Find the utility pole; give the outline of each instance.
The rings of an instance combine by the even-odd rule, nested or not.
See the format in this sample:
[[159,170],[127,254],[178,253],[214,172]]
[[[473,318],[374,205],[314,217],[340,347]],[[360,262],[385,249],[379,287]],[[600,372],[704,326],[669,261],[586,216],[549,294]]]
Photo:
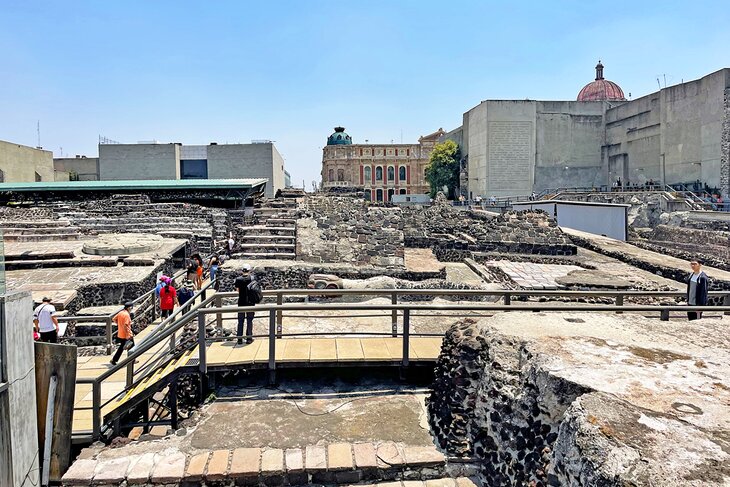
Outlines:
[[37,124],[37,149],[42,149],[40,135],[40,122],[38,119]]

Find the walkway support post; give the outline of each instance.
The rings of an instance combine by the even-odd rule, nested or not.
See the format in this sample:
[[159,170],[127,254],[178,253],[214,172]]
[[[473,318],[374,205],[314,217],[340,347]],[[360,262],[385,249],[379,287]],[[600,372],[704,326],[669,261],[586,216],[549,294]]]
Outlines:
[[402,363],[403,367],[407,367],[409,364],[409,351],[410,329],[410,310],[406,308],[403,312],[403,352]]
[[669,321],[669,314],[670,316],[669,310],[662,309],[661,311],[660,318],[661,321]]
[[[623,306],[624,304],[624,296],[622,295],[617,295],[615,299],[615,302],[616,306]],[[622,311],[616,311],[616,314],[621,314],[624,312]]]
[[[397,310],[392,310],[392,337],[397,337],[398,317]],[[391,303],[394,305],[398,304],[397,303],[397,294],[398,293],[394,292],[391,295]]]
[[92,435],[94,440],[98,440],[100,436],[101,422],[101,385],[99,381],[94,381],[92,385],[92,425],[93,433]]
[[[730,307],[730,294],[726,294],[723,298],[723,306],[725,306]],[[726,311],[725,310],[724,315],[730,315],[730,311]]]
[[505,293],[504,296],[504,305],[511,305],[511,294],[507,293]]
[[[281,310],[277,310],[276,315],[276,332],[277,338],[282,338],[282,333],[283,311]],[[276,300],[277,306],[281,306],[283,303],[283,293],[280,291],[277,292]]]
[[200,378],[200,395],[202,401],[207,388],[207,375],[206,338],[205,315],[199,311],[197,312],[198,326],[198,344],[199,366],[198,366]]
[[[223,325],[223,321],[222,314],[221,312],[217,312],[216,315],[216,326],[218,330],[222,329]],[[216,294],[215,299],[215,304],[216,308],[221,308],[222,306],[222,297],[220,294]]]
[[113,335],[112,330],[112,316],[107,316],[105,320],[106,322],[106,354],[111,355],[113,349],[112,336]]
[[276,383],[276,362],[275,358],[276,340],[276,311],[273,309],[269,311],[269,355],[268,359],[269,383],[272,385]]

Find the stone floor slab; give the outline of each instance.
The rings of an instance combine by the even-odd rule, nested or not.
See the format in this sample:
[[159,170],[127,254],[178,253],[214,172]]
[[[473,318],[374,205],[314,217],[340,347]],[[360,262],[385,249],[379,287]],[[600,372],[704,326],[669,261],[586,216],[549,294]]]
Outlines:
[[441,452],[437,451],[435,447],[409,446],[404,446],[404,452],[406,463],[409,467],[424,467],[440,465],[445,463],[445,457]]
[[351,445],[348,443],[334,443],[327,446],[328,455],[328,471],[351,470],[353,467],[353,462]]
[[286,471],[289,473],[298,473],[304,471],[303,456],[303,451],[300,449],[286,449],[285,452],[285,457]]
[[229,450],[217,450],[212,452],[210,458],[205,476],[206,480],[213,481],[223,480],[227,477],[230,452]]
[[401,467],[406,463],[397,444],[393,442],[384,442],[377,445],[378,468],[390,468],[392,467],[397,468]]
[[185,472],[185,468],[186,458],[184,454],[180,452],[175,452],[162,457],[156,462],[150,478],[151,482],[163,484],[168,483],[175,483],[180,482]]
[[73,486],[86,486],[90,485],[94,476],[98,461],[90,459],[83,459],[75,461],[62,478],[64,485]]
[[231,461],[231,465],[229,473],[231,477],[257,477],[259,473],[260,468],[261,452],[261,448],[239,448],[234,450]]
[[211,452],[203,452],[205,453],[198,454],[192,457],[189,462],[185,472],[184,479],[190,481],[197,481],[202,480],[208,460]]
[[130,461],[128,457],[112,459],[104,462],[99,462],[97,465],[94,477],[94,484],[102,486],[111,485],[115,486],[125,480],[127,471],[129,467]]
[[307,471],[322,470],[326,470],[327,465],[326,456],[326,449],[324,446],[314,445],[310,445],[306,447],[305,454],[305,463]]
[[156,458],[156,454],[152,453],[146,453],[137,459],[136,461],[130,462],[130,466],[127,475],[127,483],[130,485],[145,485],[149,479],[150,475],[155,463]]
[[355,443],[353,445],[354,459],[356,468],[360,469],[375,468],[378,466],[375,446],[371,443]]
[[279,449],[268,449],[263,451],[261,458],[261,471],[262,475],[276,475],[284,473],[284,461],[283,450]]

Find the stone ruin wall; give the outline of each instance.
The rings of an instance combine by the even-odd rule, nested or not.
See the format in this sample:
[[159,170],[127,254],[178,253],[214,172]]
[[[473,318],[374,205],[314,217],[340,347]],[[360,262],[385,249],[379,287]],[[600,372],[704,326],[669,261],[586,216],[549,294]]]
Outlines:
[[379,207],[369,206],[364,200],[348,197],[327,196],[329,197],[310,197],[304,217],[297,221],[297,258],[306,262],[325,263],[343,262],[358,265],[371,265],[386,268],[404,267],[403,225],[400,208]]
[[[607,393],[583,385],[563,375],[551,356],[545,354],[539,339],[528,340],[465,320],[447,330],[436,366],[431,396],[427,399],[429,421],[437,443],[447,455],[472,460],[478,467],[480,484],[494,486],[599,486],[656,485],[725,485],[730,469],[715,458],[727,458],[726,441],[722,430],[701,427],[674,416],[646,409],[621,396]],[[660,350],[628,346],[636,359],[642,358],[650,369],[660,364],[695,361],[693,357]],[[619,351],[622,346],[587,337],[588,343]],[[666,428],[668,437],[655,435]],[[704,366],[696,361],[688,368]],[[699,333],[708,331],[700,325]],[[683,440],[685,444],[669,445]]]

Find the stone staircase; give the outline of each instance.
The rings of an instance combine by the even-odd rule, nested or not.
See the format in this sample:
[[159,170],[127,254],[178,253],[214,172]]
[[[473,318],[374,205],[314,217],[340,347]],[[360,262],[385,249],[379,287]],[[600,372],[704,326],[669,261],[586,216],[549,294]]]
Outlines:
[[236,227],[240,250],[233,256],[244,259],[277,259],[294,260],[296,256],[296,238],[297,204],[295,200],[278,199],[270,201],[258,208],[254,208],[253,213],[250,217],[244,217]]
[[81,234],[79,227],[72,225],[69,219],[52,220],[48,219],[24,221],[0,221],[0,227],[5,241],[24,242],[53,241],[69,241],[78,240]]

